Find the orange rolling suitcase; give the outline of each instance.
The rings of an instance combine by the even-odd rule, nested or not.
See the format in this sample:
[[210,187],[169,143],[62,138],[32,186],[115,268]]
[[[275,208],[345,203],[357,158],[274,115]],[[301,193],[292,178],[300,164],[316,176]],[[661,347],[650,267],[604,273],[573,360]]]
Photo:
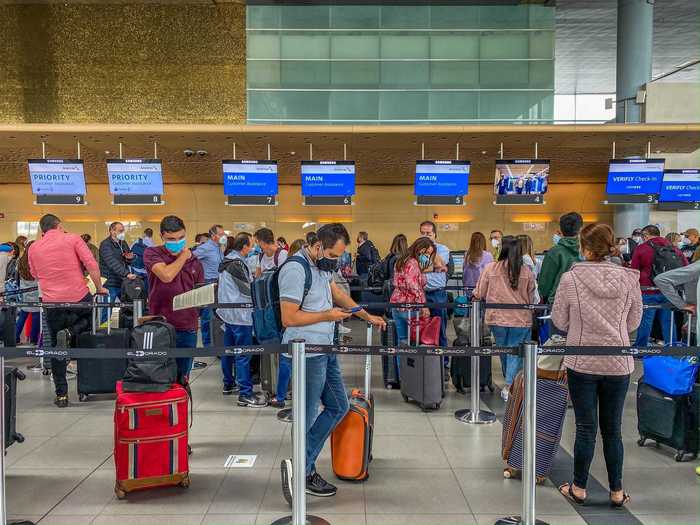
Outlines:
[[[364,392],[359,389],[353,389],[349,399],[350,407],[348,412],[341,422],[335,428],[331,436],[331,450],[333,471],[339,479],[349,481],[365,481],[369,476],[369,464],[372,459],[372,441],[374,425],[374,405],[373,398],[370,393],[371,369],[371,355],[367,355],[365,363],[365,385]],[[368,323],[367,332],[367,345],[370,346],[372,342],[372,326]]]

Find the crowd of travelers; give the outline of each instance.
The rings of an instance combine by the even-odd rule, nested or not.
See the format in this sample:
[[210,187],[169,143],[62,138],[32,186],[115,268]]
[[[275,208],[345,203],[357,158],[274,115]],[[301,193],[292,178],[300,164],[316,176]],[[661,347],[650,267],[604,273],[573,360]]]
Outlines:
[[[390,303],[422,303],[444,305],[452,299],[446,287],[455,272],[450,249],[439,241],[437,224],[424,220],[413,233],[395,235],[384,259],[366,231],[357,233],[355,254],[351,254],[351,236],[341,223],[327,224],[290,243],[266,227],[253,232],[228,233],[219,223],[195,237],[195,244],[188,247],[186,224],[176,216],[163,217],[157,242],[150,227],[129,247],[124,224],[114,221],[97,248],[88,234],[76,235],[65,230],[59,217],[47,213],[39,222],[40,233],[36,241],[21,237],[0,246],[0,275],[8,293],[17,292],[22,302],[92,302],[94,294],[109,296],[110,302],[123,301],[124,282],[140,281],[146,291],[148,314],[164,317],[176,330],[176,347],[195,348],[200,332],[202,345],[212,345],[220,329],[225,346],[251,345],[256,339],[252,309],[234,308],[173,310],[173,297],[205,284],[216,283],[219,303],[250,303],[255,280],[276,271],[284,343],[300,338],[315,344],[332,344],[346,329],[341,322],[354,316],[384,330],[388,314],[394,323],[399,344],[408,344],[412,311],[398,306],[381,312],[363,310],[349,285],[382,288],[382,296]],[[511,235],[494,228],[488,235],[478,231],[471,234],[461,273],[464,293],[473,300],[495,303],[551,305],[551,319],[543,323],[525,309],[486,309],[484,321],[498,347],[515,347],[539,334],[562,337],[571,346],[647,346],[653,338],[670,345],[681,332],[674,329],[671,310],[659,307],[667,304],[696,315],[698,278],[700,274],[700,237],[697,228],[662,236],[658,225],[648,225],[633,231],[629,238],[617,238],[608,224],[584,224],[580,214],[573,212],[561,216],[550,247],[543,256],[535,254],[529,235]],[[601,431],[612,505],[623,506],[631,499],[622,486],[623,453],[621,431],[624,402],[636,361],[631,357],[567,356],[563,362],[576,421],[573,479],[558,489],[574,503],[583,503],[599,425]],[[337,489],[316,471],[316,461],[331,433],[350,408],[337,355],[309,353],[306,360],[306,409],[307,423],[306,493],[321,497],[335,496]],[[291,355],[280,355],[276,391],[270,396],[254,390],[256,370],[250,354],[221,358],[222,395],[237,395],[237,405],[248,408],[285,407],[292,368]],[[51,343],[58,348],[74,346],[77,334],[90,329],[92,308],[49,308],[44,310]],[[66,359],[50,360],[57,408],[69,406]],[[36,344],[40,336],[39,308],[22,307],[15,322],[18,341],[29,318],[31,326],[28,342]],[[507,402],[523,360],[519,356],[508,355],[501,358],[504,382],[500,395]],[[447,346],[448,308],[440,307],[418,309],[417,316],[440,318],[439,346]],[[291,459],[280,465],[284,496],[291,504],[293,475]],[[193,358],[177,358],[178,375],[187,379],[193,366]],[[693,333],[690,321],[685,329]]]

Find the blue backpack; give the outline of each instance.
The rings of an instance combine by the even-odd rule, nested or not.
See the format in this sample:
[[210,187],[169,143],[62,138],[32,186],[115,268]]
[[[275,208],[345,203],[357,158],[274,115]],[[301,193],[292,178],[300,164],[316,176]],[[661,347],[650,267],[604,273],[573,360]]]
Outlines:
[[279,277],[281,269],[287,264],[294,263],[300,264],[304,268],[305,276],[302,299],[299,306],[301,307],[311,287],[312,281],[311,269],[308,261],[303,256],[291,256],[280,266],[274,270],[265,272],[258,278],[254,280],[251,286],[251,296],[254,307],[252,316],[254,332],[259,344],[277,344],[281,343],[284,331],[281,316],[279,285]]
[[144,254],[146,247],[142,239],[138,239],[131,248],[131,252],[134,254],[134,258],[131,263],[131,267],[136,270],[141,270],[141,273],[145,273]]

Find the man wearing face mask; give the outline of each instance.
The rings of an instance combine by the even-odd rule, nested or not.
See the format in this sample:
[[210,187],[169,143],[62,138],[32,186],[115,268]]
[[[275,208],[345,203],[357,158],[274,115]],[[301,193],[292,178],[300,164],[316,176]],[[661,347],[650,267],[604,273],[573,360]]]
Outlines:
[[683,237],[681,241],[681,250],[683,254],[689,261],[692,260],[695,253],[700,247],[700,232],[695,228],[691,228],[682,233]]
[[538,278],[538,289],[544,302],[553,303],[562,273],[568,272],[573,263],[580,260],[578,235],[583,223],[581,215],[576,212],[570,212],[560,217],[559,224],[560,238],[557,233],[553,238],[553,247],[546,252]]
[[500,253],[503,234],[502,230],[491,230],[490,236],[491,252],[494,258],[494,260],[498,260],[498,257]]
[[[431,221],[424,221],[420,226],[420,232],[421,236],[430,238],[436,246],[436,254],[433,266],[433,271],[425,273],[426,279],[426,301],[429,303],[448,303],[448,297],[445,288],[447,284],[447,265],[449,261],[449,248],[446,246],[437,242],[437,236],[436,225]],[[431,315],[440,317],[441,323],[439,341],[440,346],[446,347],[448,343],[446,333],[448,317],[446,309],[431,309]],[[419,261],[422,269],[427,267],[430,263],[426,255],[423,261]]]
[[[192,290],[204,282],[204,271],[201,263],[186,246],[186,231],[184,223],[180,218],[172,215],[163,218],[160,224],[161,239],[164,245],[147,248],[144,253],[144,264],[148,273],[149,287],[149,312],[153,315],[163,316],[176,330],[176,348],[192,348],[196,347],[198,313],[196,309],[188,309],[173,311],[172,304],[175,296]],[[188,378],[192,366],[193,358],[176,358],[178,366],[178,375],[183,378]]]
[[[218,281],[219,275],[219,267],[224,258],[223,252],[227,243],[227,237],[222,225],[216,224],[211,227],[208,232],[208,238],[202,243],[195,247],[192,252],[199,260],[203,267],[205,283],[214,283]],[[210,324],[211,320],[211,311],[207,308],[200,309],[200,325],[202,336],[202,342],[204,346],[209,346],[211,343]]]
[[[112,222],[109,227],[109,236],[100,243],[99,250],[99,261],[100,271],[102,278],[106,279],[104,285],[109,292],[110,303],[120,299],[121,289],[124,279],[128,279],[132,280],[136,278],[130,267],[130,263],[134,259],[134,255],[130,250],[125,240],[125,226],[120,222]],[[102,323],[107,320],[108,310],[103,308],[101,316]]]
[[[335,324],[353,314],[349,310],[357,308],[357,304],[334,283],[332,275],[338,269],[338,260],[351,240],[343,224],[334,223],[322,226],[310,243],[282,266],[278,278],[282,323],[285,328],[282,343],[286,344],[295,339],[303,339],[308,344],[333,344]],[[345,415],[349,408],[348,398],[336,354],[320,354],[306,353],[306,473],[306,493],[318,497],[334,496],[338,490],[316,472],[316,461],[332,431]],[[292,504],[292,460],[282,460],[281,469],[283,494],[288,503]],[[385,328],[385,320],[360,309],[354,315],[378,327]],[[310,269],[312,279],[308,293],[304,297],[305,265]]]

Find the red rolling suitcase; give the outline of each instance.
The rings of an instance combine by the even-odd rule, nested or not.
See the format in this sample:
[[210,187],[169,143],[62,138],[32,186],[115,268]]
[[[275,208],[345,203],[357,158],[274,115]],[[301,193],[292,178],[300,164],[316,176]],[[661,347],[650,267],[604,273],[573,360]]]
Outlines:
[[175,383],[166,392],[124,392],[121,380],[117,384],[117,398],[114,419],[115,424],[114,453],[116,472],[115,493],[119,499],[125,498],[127,493],[138,490],[175,485],[187,488],[190,483],[188,463],[188,414],[189,398],[185,388]]

